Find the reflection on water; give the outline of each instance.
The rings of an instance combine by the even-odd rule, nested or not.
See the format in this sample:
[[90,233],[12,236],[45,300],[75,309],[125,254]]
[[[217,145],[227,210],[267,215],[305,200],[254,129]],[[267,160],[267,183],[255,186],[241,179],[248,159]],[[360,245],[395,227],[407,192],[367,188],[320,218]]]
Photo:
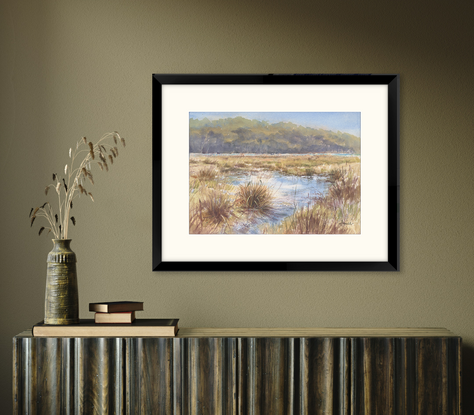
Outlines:
[[249,215],[249,220],[236,225],[233,230],[238,233],[248,233],[253,234],[260,233],[259,226],[266,223],[274,225],[286,217],[292,215],[297,208],[310,205],[315,198],[326,195],[331,184],[326,178],[317,175],[300,177],[296,176],[284,175],[278,172],[270,171],[257,173],[244,173],[228,177],[233,185],[239,185],[251,182],[257,183],[261,182],[272,190],[274,197],[274,210],[271,216],[262,218],[261,217]]

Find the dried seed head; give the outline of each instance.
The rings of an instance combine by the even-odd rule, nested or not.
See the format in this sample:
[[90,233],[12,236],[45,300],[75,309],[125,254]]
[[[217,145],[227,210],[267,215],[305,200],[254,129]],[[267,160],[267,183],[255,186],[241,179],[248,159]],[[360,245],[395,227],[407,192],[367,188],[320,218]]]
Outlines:
[[119,154],[118,149],[119,148],[115,147],[114,148],[116,155],[117,157]]
[[117,144],[117,134],[114,134],[113,137],[114,143]]
[[73,203],[71,200],[70,205],[71,210],[73,207]]
[[95,158],[95,155],[93,150],[91,148],[90,153],[92,160],[96,159]]
[[34,210],[34,208],[31,208],[29,215],[30,218],[31,216],[31,215]]
[[55,216],[56,224],[58,221],[58,216],[56,213]]
[[113,159],[112,155],[107,156],[109,157],[111,164],[113,164]]
[[53,181],[56,180],[56,175],[54,172],[52,175]]
[[45,195],[47,195],[49,190],[49,184],[45,189]]
[[64,178],[62,179],[64,184],[65,189],[66,193],[68,189],[67,190],[67,186]]
[[90,193],[88,194],[93,202],[94,202],[94,199],[92,194]]
[[56,192],[59,193],[59,191],[61,184],[59,181],[56,186]]
[[100,152],[99,155],[100,158],[105,164],[106,160],[102,152]]
[[100,162],[98,162],[99,167],[101,170],[102,171],[103,171],[103,167],[104,168],[102,163]]
[[45,202],[41,207],[41,209],[44,209],[45,205],[49,203],[47,202]]
[[84,193],[84,189],[82,185],[80,183],[78,186],[81,194],[83,194]]
[[106,146],[101,145],[100,148],[105,152],[103,153],[107,153],[107,151],[105,147]]
[[88,143],[90,150],[93,150],[93,146],[92,142],[88,142]]
[[34,215],[31,219],[30,228],[32,226],[34,221],[36,218]]
[[72,155],[72,148],[70,148],[69,151],[69,156],[71,159]]
[[45,228],[46,227],[41,227],[39,231],[39,235],[41,235],[41,234]]
[[82,137],[83,142],[86,144],[87,144],[87,140],[86,137]]
[[81,169],[81,171],[84,176],[85,177],[87,177],[88,176],[87,171],[84,167]]
[[92,175],[90,174],[88,177],[88,178],[92,185],[93,184],[94,186],[94,183]]
[[122,136],[121,139],[121,141],[124,148],[126,144],[125,145],[125,140]]
[[105,160],[104,158],[104,166],[107,172],[109,171],[108,165],[106,161]]
[[64,170],[65,174],[67,174],[67,165],[66,163]]
[[34,210],[33,214],[33,218],[34,217],[40,208],[38,207]]
[[74,226],[75,226],[76,222],[75,217],[72,217],[70,218]]

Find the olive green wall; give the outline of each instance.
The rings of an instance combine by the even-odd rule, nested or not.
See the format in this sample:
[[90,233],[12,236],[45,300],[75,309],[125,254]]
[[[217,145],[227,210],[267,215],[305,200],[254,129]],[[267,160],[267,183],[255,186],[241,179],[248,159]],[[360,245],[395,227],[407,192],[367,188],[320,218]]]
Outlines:
[[[117,130],[127,138],[127,144],[109,173],[95,173],[94,203],[83,198],[74,205],[77,226],[72,231],[72,247],[77,254],[81,317],[89,317],[88,302],[104,300],[133,299],[145,301],[144,317],[179,317],[182,326],[202,327],[444,326],[464,338],[465,413],[474,413],[471,393],[474,383],[474,258],[472,254],[473,216],[473,55],[472,2],[456,3],[399,1],[393,4],[375,1],[234,1],[210,0],[158,1],[92,0],[70,1],[2,0],[0,7],[0,76],[1,286],[0,403],[9,405],[11,389],[11,337],[42,319],[47,254],[52,246],[49,236],[36,236],[40,226],[29,227],[28,215],[30,208],[46,201],[43,191],[52,173],[63,170],[69,148],[83,135],[95,140],[104,132]],[[401,89],[401,273],[152,273],[151,268],[151,166],[151,73],[400,73]]]

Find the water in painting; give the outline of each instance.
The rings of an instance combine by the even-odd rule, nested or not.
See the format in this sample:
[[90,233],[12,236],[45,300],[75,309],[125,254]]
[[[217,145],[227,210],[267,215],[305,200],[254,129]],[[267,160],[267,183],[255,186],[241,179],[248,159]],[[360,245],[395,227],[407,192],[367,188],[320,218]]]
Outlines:
[[361,234],[361,118],[359,112],[306,112],[222,113],[214,112],[198,113],[189,113],[189,234]]

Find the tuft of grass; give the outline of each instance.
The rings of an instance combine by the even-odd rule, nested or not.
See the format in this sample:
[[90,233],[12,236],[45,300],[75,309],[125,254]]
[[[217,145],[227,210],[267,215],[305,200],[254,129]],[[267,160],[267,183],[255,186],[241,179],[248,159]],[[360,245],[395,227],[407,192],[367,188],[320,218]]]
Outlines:
[[209,158],[206,158],[202,160],[202,163],[207,164],[217,164],[217,160],[213,160]]
[[283,221],[281,225],[281,233],[288,234],[339,234],[346,233],[343,225],[340,224],[336,219],[336,214],[331,212],[320,205],[313,205],[313,206],[297,209],[293,215]]
[[227,221],[232,215],[232,206],[233,208],[232,200],[225,194],[215,190],[211,190],[213,191],[209,191],[207,197],[203,201],[199,201],[199,210],[204,220],[216,224],[220,224]]
[[190,233],[194,234],[201,233],[211,234],[214,233],[223,233],[227,227],[231,226],[232,221],[235,217],[233,212],[234,204],[232,199],[228,194],[216,189],[204,188],[200,190],[200,194],[193,198],[193,202],[190,206]]
[[334,184],[330,187],[329,192],[331,198],[340,203],[352,203],[356,202],[360,200],[360,177],[353,172],[351,168],[347,170],[342,169],[335,173],[334,176],[335,180]]
[[[358,209],[360,215],[360,202],[361,196],[360,177],[350,168],[348,169],[341,169],[333,174],[333,176],[336,180],[329,190],[329,193],[326,199],[327,204],[337,211],[341,217],[342,222],[346,223],[350,222],[349,218],[355,214]],[[357,209],[353,209],[355,205]]]
[[274,198],[272,190],[267,186],[262,183],[249,182],[238,187],[236,200],[236,204],[239,209],[245,211],[255,213],[261,216],[270,216],[273,210],[273,202]]
[[216,170],[212,167],[201,169],[196,173],[196,178],[201,181],[210,181],[215,179],[217,174]]

